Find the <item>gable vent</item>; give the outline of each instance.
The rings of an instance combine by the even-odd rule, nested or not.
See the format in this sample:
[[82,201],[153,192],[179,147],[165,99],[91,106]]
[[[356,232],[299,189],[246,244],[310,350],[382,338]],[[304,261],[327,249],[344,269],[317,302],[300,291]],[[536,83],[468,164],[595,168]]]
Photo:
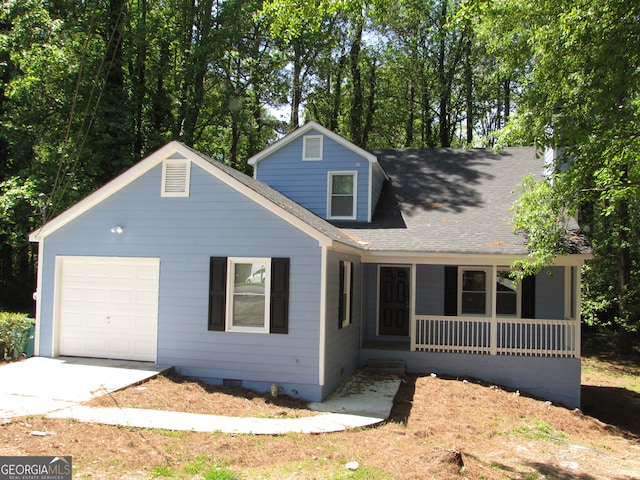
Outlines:
[[323,137],[320,135],[307,135],[303,137],[303,160],[322,160],[323,150]]
[[190,167],[190,161],[186,160],[166,160],[163,162],[162,181],[162,196],[171,197],[189,197]]

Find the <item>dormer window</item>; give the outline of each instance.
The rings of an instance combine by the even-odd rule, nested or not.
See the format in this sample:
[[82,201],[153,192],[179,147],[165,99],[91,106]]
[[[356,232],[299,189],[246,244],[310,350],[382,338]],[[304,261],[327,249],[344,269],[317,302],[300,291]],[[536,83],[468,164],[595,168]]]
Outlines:
[[303,138],[303,161],[317,161],[322,160],[323,156],[323,135],[304,135]]
[[356,208],[357,172],[329,172],[328,177],[328,218],[338,220],[354,220],[356,217]]
[[161,196],[166,197],[189,197],[190,173],[190,162],[186,159],[167,159],[163,162],[162,173],[162,183]]

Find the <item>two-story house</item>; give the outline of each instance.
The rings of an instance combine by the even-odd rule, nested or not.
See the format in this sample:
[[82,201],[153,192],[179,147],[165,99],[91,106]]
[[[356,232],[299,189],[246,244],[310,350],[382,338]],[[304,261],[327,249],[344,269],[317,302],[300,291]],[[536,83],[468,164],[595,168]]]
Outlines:
[[580,267],[589,254],[581,251],[558,259],[550,270],[515,285],[507,275],[513,261],[528,255],[522,236],[511,231],[509,207],[517,197],[517,185],[527,173],[542,177],[544,165],[532,148],[510,148],[497,155],[484,149],[402,150],[366,151],[311,121],[250,159],[255,173],[253,179],[176,142],[171,142],[42,227],[29,238],[39,244],[36,354],[131,359],[174,366],[178,372],[218,384],[240,385],[264,392],[277,383],[282,393],[313,401],[323,400],[359,366],[375,361],[401,362],[407,371],[471,376],[521,390],[574,408],[580,404]]

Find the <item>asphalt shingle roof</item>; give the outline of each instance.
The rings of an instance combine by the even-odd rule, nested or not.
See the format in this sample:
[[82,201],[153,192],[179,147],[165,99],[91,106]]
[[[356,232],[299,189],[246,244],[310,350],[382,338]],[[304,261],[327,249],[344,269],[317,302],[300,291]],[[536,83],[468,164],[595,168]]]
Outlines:
[[529,172],[538,179],[542,178],[544,163],[543,158],[537,158],[533,147],[506,148],[498,155],[487,149],[439,149],[407,150],[393,149],[372,151],[391,179],[384,187],[371,224],[339,224],[346,233],[372,251],[428,252],[482,254],[527,254],[524,235],[513,233],[509,209],[519,194],[518,185]]

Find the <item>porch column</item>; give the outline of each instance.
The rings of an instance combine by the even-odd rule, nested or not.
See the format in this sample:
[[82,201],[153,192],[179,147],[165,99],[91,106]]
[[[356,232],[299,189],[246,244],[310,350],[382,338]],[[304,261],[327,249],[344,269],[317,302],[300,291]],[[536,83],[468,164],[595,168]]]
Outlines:
[[569,319],[575,322],[574,334],[572,340],[576,356],[580,356],[581,344],[581,271],[579,266],[565,266],[565,312],[564,319]]
[[577,324],[575,331],[575,337],[576,357],[581,359],[581,282],[581,269],[579,265],[575,267],[575,284],[574,288],[575,308],[575,320]]
[[491,310],[490,345],[490,355],[497,355],[497,317],[496,313],[497,297],[497,289],[496,285],[497,273],[497,265],[494,264],[492,267],[492,273],[491,277],[487,280],[491,293]]

